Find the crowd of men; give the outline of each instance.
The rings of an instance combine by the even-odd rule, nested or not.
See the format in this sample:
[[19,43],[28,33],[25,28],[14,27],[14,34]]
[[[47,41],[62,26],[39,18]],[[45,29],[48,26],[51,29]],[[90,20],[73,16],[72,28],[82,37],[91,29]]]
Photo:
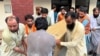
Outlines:
[[[100,13],[99,8],[94,8],[93,10],[93,14],[89,15],[86,8],[82,6],[78,8],[74,9],[76,8],[71,7],[69,11],[66,11],[64,6],[61,6],[60,11],[58,12],[56,12],[56,8],[57,9],[55,5],[54,4],[51,11],[48,11],[48,9],[43,7],[36,7],[36,14],[33,15],[29,14],[25,16],[25,20],[26,24],[25,25],[19,22],[19,18],[13,15],[12,16],[8,16],[5,20],[7,26],[4,30],[2,34],[2,42],[0,48],[1,54],[0,56],[53,56],[54,54],[55,46],[58,45],[62,46],[62,47],[59,52],[57,56],[88,56],[86,55],[99,56],[100,54],[100,33],[99,35],[100,29]],[[67,30],[64,34],[63,41],[62,41],[59,39],[55,39],[54,36],[53,36],[46,32],[46,31],[48,28],[48,26],[51,26],[63,20],[64,20],[65,20],[66,24],[66,28]],[[53,30],[55,30],[54,28]],[[59,26],[60,28],[60,25]]]

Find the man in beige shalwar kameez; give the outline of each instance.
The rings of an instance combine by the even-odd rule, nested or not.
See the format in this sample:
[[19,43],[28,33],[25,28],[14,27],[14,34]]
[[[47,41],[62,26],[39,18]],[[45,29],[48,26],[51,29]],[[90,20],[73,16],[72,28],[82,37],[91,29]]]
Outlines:
[[[56,40],[57,45],[60,45],[66,48],[67,48],[67,50],[65,54],[62,54],[65,56],[87,56],[87,53],[85,39],[85,31],[84,27],[80,22],[76,20],[76,17],[74,12],[68,12],[65,17],[65,20],[67,24],[66,28],[67,26],[67,32],[65,33],[64,42],[59,41],[61,40]],[[62,55],[61,55],[61,56],[62,56]]]
[[1,55],[0,56],[25,56],[25,53],[23,47],[24,49],[22,42],[25,42],[22,40],[26,39],[24,37],[24,25],[20,23],[19,22],[18,18],[14,16],[10,16],[8,17],[7,17],[5,21],[6,21],[8,27],[5,29],[4,30],[2,34],[2,43],[0,48],[1,52]]

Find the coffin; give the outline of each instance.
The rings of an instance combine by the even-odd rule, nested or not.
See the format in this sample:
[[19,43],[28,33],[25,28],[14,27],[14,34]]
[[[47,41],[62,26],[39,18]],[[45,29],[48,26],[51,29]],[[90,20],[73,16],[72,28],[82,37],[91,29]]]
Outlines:
[[64,34],[66,31],[66,24],[65,20],[63,20],[53,25],[48,28],[47,32],[55,37],[55,39],[61,39]]

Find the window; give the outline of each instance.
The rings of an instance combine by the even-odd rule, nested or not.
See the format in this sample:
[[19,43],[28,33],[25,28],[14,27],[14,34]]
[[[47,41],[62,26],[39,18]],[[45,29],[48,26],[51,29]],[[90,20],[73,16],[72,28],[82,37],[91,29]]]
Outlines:
[[57,9],[57,12],[60,11],[60,7],[63,6],[64,6],[67,11],[68,11],[71,6],[72,2],[72,0],[53,0],[51,1],[52,5],[56,5]]
[[89,6],[90,0],[76,0],[75,3],[76,3],[75,6],[76,8],[80,8],[78,7],[83,6],[87,8],[87,14],[89,10]]
[[100,0],[97,0],[97,6],[100,10]]
[[11,13],[11,5],[10,4],[6,4],[4,5],[5,11],[5,13]]
[[4,1],[2,0],[0,0],[0,1]]

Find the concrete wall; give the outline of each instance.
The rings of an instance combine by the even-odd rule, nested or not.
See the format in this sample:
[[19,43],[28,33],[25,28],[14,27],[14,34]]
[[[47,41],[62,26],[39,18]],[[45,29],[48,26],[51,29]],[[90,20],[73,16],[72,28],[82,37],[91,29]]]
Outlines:
[[0,30],[4,29],[6,27],[5,18],[10,15],[12,15],[12,11],[11,13],[5,13],[5,9],[4,6],[6,4],[10,4],[11,5],[10,1],[1,1],[0,4]]
[[95,8],[97,4],[97,0],[90,0],[89,10],[89,14],[93,14],[92,13],[93,8]]
[[75,0],[72,0],[72,7],[76,8],[75,7]]

